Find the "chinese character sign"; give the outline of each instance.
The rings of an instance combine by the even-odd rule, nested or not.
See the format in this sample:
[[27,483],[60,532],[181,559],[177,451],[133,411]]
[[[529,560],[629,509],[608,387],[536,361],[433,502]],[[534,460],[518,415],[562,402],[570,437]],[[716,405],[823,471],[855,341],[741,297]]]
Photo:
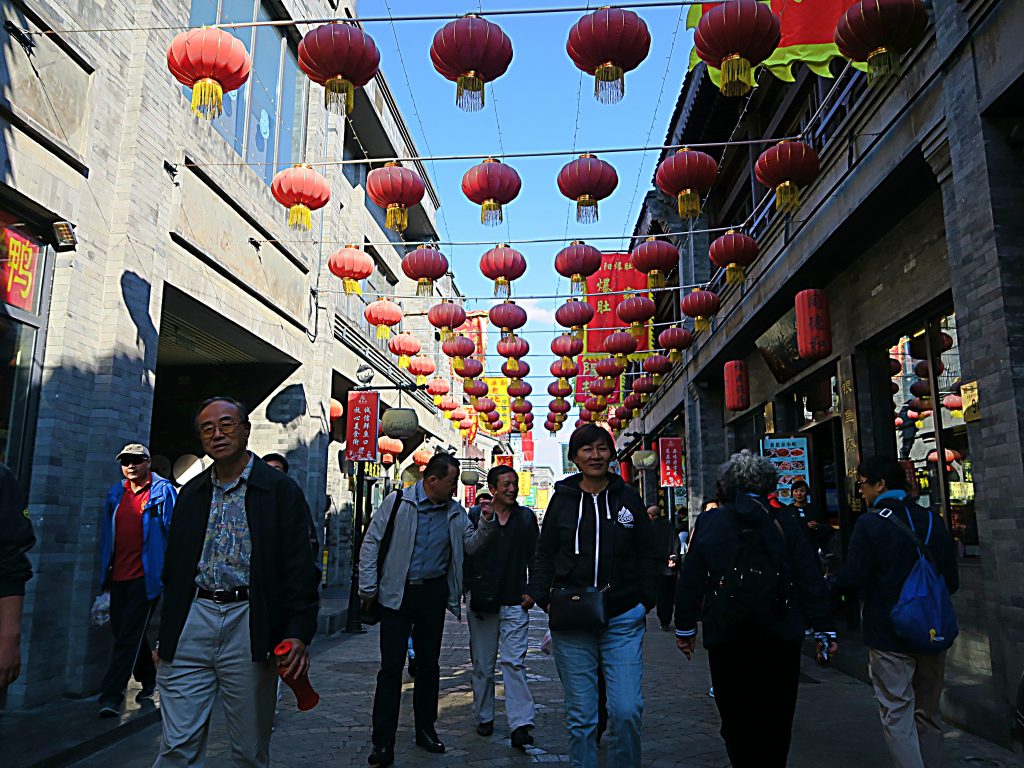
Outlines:
[[528,496],[532,490],[532,473],[524,471],[518,474],[518,494],[520,498]]
[[792,485],[800,479],[810,485],[809,438],[800,436],[768,435],[761,440],[761,454],[770,460],[778,472],[778,497],[780,502],[792,505]]
[[476,350],[472,357],[478,360],[486,368],[487,332],[489,325],[489,317],[487,312],[482,311],[467,312],[467,321],[454,330],[458,333],[466,336],[474,342]]
[[661,487],[684,487],[683,452],[682,439],[675,437],[667,437],[658,439],[658,446]]
[[377,461],[378,438],[379,393],[374,392],[349,392],[346,413],[346,459],[350,461],[366,461],[373,462]]
[[475,485],[465,485],[465,507],[468,509],[476,504],[476,500],[477,490]]
[[[575,397],[578,404],[584,403],[591,395],[589,387],[590,383],[601,378],[596,372],[595,368],[597,361],[606,358],[606,354],[598,354],[594,355],[580,355],[578,359],[580,372],[575,381],[576,392]],[[618,405],[621,401],[622,377],[615,379],[615,390],[605,398],[610,406]]]
[[508,388],[511,381],[508,377],[484,377],[484,381],[488,386],[488,396],[496,405],[496,411],[503,423],[503,428],[495,434],[506,434],[512,430],[511,400],[508,392]]
[[0,257],[3,267],[0,273],[0,298],[6,303],[30,312],[35,311],[39,261],[39,244],[11,229],[4,229]]
[[[595,318],[587,325],[585,333],[585,352],[589,354],[603,354],[604,339],[613,332],[624,329],[628,325],[619,320],[616,310],[619,304],[628,295],[615,292],[634,290],[638,293],[647,293],[647,275],[634,269],[628,253],[611,254],[606,252],[603,257],[602,267],[593,275],[586,279],[586,300],[594,307]],[[650,331],[640,339],[637,351],[643,352],[651,349]]]
[[503,466],[514,467],[514,455],[498,455],[494,457],[494,462],[495,466]]

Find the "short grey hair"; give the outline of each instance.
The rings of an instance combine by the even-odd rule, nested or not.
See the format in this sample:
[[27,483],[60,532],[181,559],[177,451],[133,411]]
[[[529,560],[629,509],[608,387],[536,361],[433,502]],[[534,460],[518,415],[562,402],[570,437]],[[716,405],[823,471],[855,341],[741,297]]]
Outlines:
[[778,475],[776,469],[768,459],[744,449],[730,458],[720,469],[721,478],[720,482],[726,498],[730,500],[740,493],[753,493],[765,495],[777,489]]

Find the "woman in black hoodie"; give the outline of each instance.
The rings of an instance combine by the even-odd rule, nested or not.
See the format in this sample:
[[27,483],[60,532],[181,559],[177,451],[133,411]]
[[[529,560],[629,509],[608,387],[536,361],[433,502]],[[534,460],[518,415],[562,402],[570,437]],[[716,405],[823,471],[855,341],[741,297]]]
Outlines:
[[609,432],[591,423],[577,429],[570,438],[568,454],[581,472],[560,482],[546,512],[527,591],[538,605],[547,611],[552,587],[596,587],[603,590],[608,624],[601,629],[582,631],[552,630],[553,654],[563,687],[570,744],[570,761],[573,768],[597,768],[598,666],[606,678],[608,719],[612,735],[607,762],[617,768],[636,768],[641,765],[642,671],[642,647],[647,613],[656,603],[656,555],[645,507],[637,491],[608,469],[616,448]]

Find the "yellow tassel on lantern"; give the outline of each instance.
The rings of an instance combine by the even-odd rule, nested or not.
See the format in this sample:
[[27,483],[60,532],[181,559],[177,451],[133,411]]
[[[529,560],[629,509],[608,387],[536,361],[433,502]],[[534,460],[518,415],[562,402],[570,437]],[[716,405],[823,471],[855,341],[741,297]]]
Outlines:
[[721,69],[720,90],[726,96],[732,97],[746,95],[751,89],[751,65],[749,61],[738,54],[732,54],[721,61]]
[[417,287],[416,296],[431,296],[433,293],[433,280],[428,278],[420,278],[417,282]]
[[443,399],[441,395],[435,395],[434,394],[433,399],[435,406],[440,406],[442,399]]
[[427,380],[425,375],[420,374],[416,376],[416,386],[423,386],[426,384]]
[[495,280],[494,289],[494,296],[500,298],[507,298],[510,294],[510,285],[509,280],[505,277],[500,277]]
[[695,331],[710,331],[711,326],[709,318],[698,316],[694,322],[694,327]]
[[795,213],[799,206],[800,200],[799,188],[791,182],[786,181],[776,187],[776,210],[785,214],[791,214]]
[[605,396],[598,396],[597,401],[599,412],[604,410],[607,406],[607,401]]
[[634,338],[639,339],[643,336],[643,330],[642,325],[638,322],[633,322],[630,326],[629,332]]
[[568,379],[564,377],[557,378],[557,383],[559,388],[568,387]]
[[408,355],[399,355],[398,366],[403,369],[407,369],[409,367],[410,359]]
[[596,99],[601,103],[612,104],[619,102],[624,97],[624,70],[620,67],[611,62],[606,62],[598,67],[595,71],[595,78],[594,91]]
[[404,232],[408,225],[408,212],[405,206],[399,203],[393,203],[388,205],[387,209],[385,225],[387,228],[397,232]]
[[457,82],[456,103],[459,108],[465,111],[480,111],[485,105],[484,80],[474,71],[469,71],[459,76]]
[[652,289],[660,289],[665,287],[665,278],[664,274],[657,270],[652,270],[648,275],[648,287]]
[[898,54],[890,51],[884,47],[880,47],[868,55],[867,59],[868,71],[868,79],[869,85],[873,85],[879,80],[899,73],[901,68],[900,61]]
[[[633,418],[638,418],[640,415],[640,410],[639,408],[635,408],[632,410],[632,414]],[[640,399],[643,400],[643,398]]]
[[223,111],[223,89],[218,82],[210,78],[202,78],[194,83],[192,90],[191,108],[196,117],[209,120],[219,117]]
[[670,351],[668,356],[671,363],[676,364],[680,363],[682,360],[682,355],[681,351],[674,349]]
[[660,387],[662,380],[662,374],[653,374],[653,382],[655,387]]
[[519,362],[517,358],[509,358],[507,362],[507,370],[510,372],[517,372],[519,369]]
[[351,114],[354,109],[354,85],[339,75],[328,79],[325,83],[325,108],[330,112],[343,117],[347,114]]
[[293,229],[302,229],[307,231],[311,229],[312,223],[310,209],[305,205],[300,203],[290,206],[289,213],[288,226]]
[[503,221],[503,213],[501,204],[492,198],[484,201],[481,207],[481,223],[487,226],[496,226]]
[[729,263],[726,269],[726,284],[738,284],[743,282],[745,278],[745,273],[743,267],[736,263]]
[[453,369],[457,374],[461,376],[464,372],[464,358],[456,357],[453,361]]
[[685,189],[677,195],[677,207],[680,218],[685,219],[693,219],[699,217],[701,210],[700,202],[700,197],[697,191],[690,189]]
[[598,201],[593,197],[589,195],[584,195],[577,199],[577,211],[576,220],[580,223],[594,223],[599,220],[598,211]]

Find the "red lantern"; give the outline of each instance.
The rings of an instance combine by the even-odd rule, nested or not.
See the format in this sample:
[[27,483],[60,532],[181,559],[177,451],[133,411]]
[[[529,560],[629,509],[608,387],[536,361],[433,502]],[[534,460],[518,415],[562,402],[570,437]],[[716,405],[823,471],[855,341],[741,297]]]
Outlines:
[[798,209],[800,201],[799,188],[810,184],[816,179],[819,171],[819,162],[817,154],[809,144],[801,141],[784,140],[764,151],[755,163],[755,176],[762,185],[776,190],[776,210],[786,214],[792,214]]
[[417,281],[416,296],[429,296],[433,295],[434,282],[440,279],[448,272],[449,266],[447,258],[439,251],[426,245],[422,245],[405,255],[402,260],[402,268],[405,275],[409,278]]
[[734,412],[743,411],[750,407],[750,394],[748,374],[746,364],[742,361],[734,360],[726,363],[724,371],[725,383],[725,405],[727,409]]
[[509,384],[507,390],[509,396],[515,399],[515,402],[523,402],[532,392],[532,385],[520,378],[512,380]]
[[[938,336],[932,335],[932,351],[933,357],[938,358],[942,352],[951,349],[954,343],[953,338],[948,334],[944,332],[940,332]],[[927,339],[925,334],[921,333],[910,340],[909,345],[909,350],[912,357],[916,359],[923,359],[927,358]]]
[[444,300],[440,303],[433,305],[428,311],[428,322],[440,331],[441,341],[446,341],[453,337],[453,329],[462,326],[466,321],[466,312],[461,306],[448,300]]
[[712,157],[704,152],[684,148],[669,156],[658,165],[655,177],[656,184],[666,195],[676,198],[679,216],[683,219],[695,219],[701,214],[701,200],[710,190],[717,176],[718,164]]
[[571,406],[567,401],[557,399],[549,402],[548,407],[553,414],[565,414],[570,410]]
[[410,358],[420,352],[421,348],[420,342],[410,333],[404,332],[391,337],[388,343],[388,348],[390,352],[398,357],[398,364],[400,368],[408,368],[410,364]]
[[890,358],[890,372],[891,377],[900,376],[903,372],[903,363],[899,360],[894,358]]
[[709,250],[710,259],[718,268],[726,270],[726,284],[741,284],[745,278],[745,269],[758,257],[758,246],[756,241],[748,235],[730,230],[725,234],[714,240],[711,244]]
[[484,398],[488,394],[489,388],[486,382],[482,380],[474,378],[470,378],[463,381],[463,392],[470,397],[471,404],[476,406],[480,398]]
[[625,369],[625,361],[620,361],[613,357],[599,359],[595,365],[595,372],[604,379],[605,383],[614,386],[614,381],[621,376]]
[[604,399],[596,396],[591,396],[586,399],[584,403],[584,408],[588,411],[596,416],[600,416],[605,409],[607,404],[602,400]]
[[480,263],[480,268],[485,277],[494,281],[494,296],[499,297],[506,297],[510,295],[510,282],[519,278],[526,272],[526,261],[522,254],[504,243],[483,253]]
[[298,164],[278,172],[273,178],[271,185],[271,191],[275,199],[282,205],[289,208],[288,227],[295,229],[310,230],[312,225],[311,212],[322,208],[330,199],[330,188],[325,178],[310,166]]
[[649,53],[651,37],[646,24],[635,12],[618,8],[601,8],[582,17],[571,29],[567,41],[567,53],[578,69],[594,77],[594,95],[599,102],[610,104],[619,102],[623,97],[625,88],[623,75],[639,66]]
[[517,197],[521,189],[521,180],[517,172],[511,167],[494,158],[489,158],[467,171],[462,180],[462,191],[470,201],[481,206],[481,224],[495,226],[503,221],[502,206],[507,204]]
[[581,223],[593,223],[598,221],[598,202],[611,195],[618,183],[617,173],[611,165],[592,154],[585,153],[563,167],[558,176],[557,181],[560,192],[566,197],[577,202],[577,221]]
[[672,369],[672,363],[667,356],[659,354],[653,354],[645,359],[643,363],[643,370],[647,373],[653,376],[655,384],[661,384],[661,377]]
[[501,367],[502,374],[507,377],[513,379],[521,379],[525,378],[529,375],[530,367],[527,362],[522,360],[517,362],[515,369],[512,368],[509,362],[504,363]]
[[467,418],[462,420],[458,423],[458,426],[461,431],[466,432],[472,428],[474,423],[471,418]]
[[560,400],[570,396],[573,391],[572,387],[568,384],[562,385],[557,382],[553,382],[548,385],[547,390],[549,396]]
[[963,410],[963,401],[961,396],[954,394],[947,394],[942,401],[942,406],[951,412]]
[[457,84],[456,105],[464,111],[477,111],[483,108],[485,101],[484,86],[504,74],[511,62],[513,54],[511,41],[498,25],[471,14],[450,22],[435,33],[430,50],[430,57],[435,68],[443,77]]
[[666,241],[650,237],[632,250],[630,257],[635,269],[648,275],[648,288],[665,288],[665,276],[679,265],[679,252],[675,247]]
[[378,439],[378,448],[381,453],[388,454],[395,456],[401,453],[404,448],[403,442],[400,439],[383,436]]
[[920,418],[925,418],[930,414],[932,406],[931,398],[928,396],[919,396],[911,399],[907,404],[909,409],[912,411],[920,412],[921,414]]
[[583,352],[584,346],[584,342],[579,338],[570,334],[563,333],[552,340],[550,347],[553,354],[559,357],[564,361],[569,362]]
[[439,376],[431,379],[427,387],[427,391],[433,398],[435,405],[441,406],[443,396],[450,392],[450,387],[444,379]]
[[509,299],[492,307],[488,312],[490,321],[501,330],[502,338],[515,337],[515,331],[525,325],[527,318],[527,312]]
[[601,410],[607,405],[607,397],[615,392],[616,386],[614,382],[610,382],[604,379],[598,379],[591,382],[589,388],[591,394],[597,397],[600,403]]
[[692,335],[685,329],[677,327],[670,327],[661,331],[658,337],[658,345],[669,352],[669,359],[673,364],[677,364],[682,361],[682,350],[688,349],[692,342]]
[[426,385],[427,377],[432,375],[436,370],[436,366],[433,360],[429,357],[425,355],[415,355],[409,362],[408,368],[410,373],[416,377],[416,385],[421,386]]
[[834,41],[841,53],[852,61],[868,63],[868,84],[873,84],[880,78],[900,72],[900,55],[912,49],[925,33],[928,20],[926,7],[922,0],[872,0],[868,2],[861,0],[852,5],[839,19],[835,30]]
[[388,339],[391,334],[391,327],[397,325],[403,319],[403,311],[396,303],[388,299],[380,299],[366,306],[363,316],[370,325],[376,326],[376,339]]
[[648,396],[656,390],[658,386],[652,377],[642,376],[633,380],[631,387],[633,393],[638,394],[642,403],[646,403]]
[[[921,360],[915,364],[914,369],[915,374],[920,378],[927,379],[930,374],[930,366],[928,360]],[[945,370],[945,364],[940,360],[936,360],[936,375],[941,375]]]
[[616,360],[625,365],[627,357],[635,353],[639,345],[638,341],[631,333],[624,331],[617,331],[610,334],[605,338],[603,346],[606,354],[614,355]]
[[334,398],[331,398],[329,402],[329,418],[332,423],[342,418],[344,410],[341,402]]
[[640,416],[640,409],[643,403],[642,396],[638,393],[634,392],[624,397],[623,406],[630,410],[634,418]]
[[727,96],[741,96],[747,94],[754,84],[752,69],[770,57],[781,41],[781,23],[768,4],[752,0],[727,0],[715,6],[701,17],[694,34],[694,50],[708,66],[721,70],[720,91]]
[[422,468],[429,462],[433,455],[433,454],[428,448],[420,448],[415,451],[412,456],[413,463]]
[[566,363],[565,361],[560,359],[551,364],[550,369],[550,374],[557,379],[557,383],[559,387],[564,387],[568,385],[568,379],[576,377],[579,373],[579,367],[573,362]]
[[185,86],[192,89],[191,109],[196,117],[212,120],[222,114],[223,94],[239,89],[247,80],[251,71],[252,61],[243,43],[225,30],[207,27],[199,29],[190,29],[175,36],[167,49],[167,66],[172,75]]
[[[951,449],[944,449],[943,453],[945,458],[946,465],[956,462],[961,461],[963,457],[958,451]],[[931,450],[927,455],[926,459],[930,463],[938,463],[938,450]]]
[[608,426],[612,429],[617,432],[623,428],[623,423],[618,417],[614,416],[610,416],[607,420]]
[[521,415],[526,415],[531,413],[533,407],[531,403],[527,401],[520,403],[513,403],[511,406],[511,410],[514,414]]
[[585,408],[581,408],[579,414],[579,418],[577,422],[577,426],[581,426],[581,422],[584,423],[588,423],[596,421],[595,414],[589,410]]
[[454,422],[461,422],[466,419],[467,419],[469,415],[467,410],[463,407],[458,407],[450,413],[450,419]]
[[481,375],[484,369],[483,364],[475,358],[470,357],[465,359],[461,362],[460,370],[455,371],[465,379],[473,379]]
[[397,232],[404,232],[408,225],[408,209],[420,203],[425,193],[425,185],[419,175],[410,169],[402,167],[396,162],[387,162],[383,167],[371,170],[367,176],[366,185],[366,193],[376,205],[387,210],[385,224],[387,228]]
[[469,337],[459,334],[442,343],[442,350],[447,357],[452,358],[453,369],[457,374],[462,375],[465,359],[475,353],[476,349],[475,343]]
[[501,432],[504,428],[504,422],[500,418],[490,423],[491,424],[487,427],[492,433],[497,433]]
[[560,429],[562,425],[552,422],[550,419],[545,421],[544,425],[544,429],[553,435],[557,433]]
[[529,345],[527,341],[521,337],[512,337],[500,339],[497,345],[498,354],[508,359],[509,370],[515,371],[519,364],[518,360],[528,354],[529,350]]
[[641,339],[645,331],[644,325],[652,319],[656,311],[656,305],[653,300],[644,296],[632,296],[620,302],[617,307],[616,312],[620,321],[630,324],[629,332],[634,338]]
[[709,331],[711,326],[709,318],[718,312],[720,308],[720,301],[718,295],[708,290],[696,289],[683,297],[680,304],[682,312],[689,317],[694,318],[694,331]]
[[931,389],[929,381],[925,380],[919,380],[910,385],[910,393],[915,396],[921,398],[928,398],[931,394]]
[[449,397],[443,397],[439,405],[440,409],[444,412],[446,418],[451,418],[450,414],[457,408],[459,407],[458,403],[453,399]]
[[375,267],[372,257],[368,254],[360,250],[358,246],[350,244],[332,254],[327,261],[330,272],[343,281],[343,289],[346,294],[357,294],[361,295],[362,291],[359,281],[368,277],[373,273]]
[[486,415],[496,410],[497,407],[495,402],[491,399],[486,397],[481,397],[476,402],[475,409],[478,413]]
[[631,420],[632,414],[631,409],[627,407],[624,404],[617,407],[614,412],[615,417],[622,421],[624,425],[628,426],[628,422]]
[[573,240],[570,245],[559,251],[555,258],[555,269],[562,276],[570,279],[570,293],[584,292],[586,283],[586,278],[594,274],[601,268],[604,258],[598,249],[579,240]]
[[325,87],[325,107],[330,112],[343,116],[352,112],[354,108],[354,88],[364,86],[375,77],[379,67],[380,55],[371,37],[358,26],[330,22],[308,32],[298,46],[298,66],[313,81]]
[[571,299],[556,310],[555,317],[557,323],[565,328],[569,328],[571,333],[577,338],[582,339],[583,327],[594,319],[594,309],[589,303],[575,299]]
[[821,289],[809,289],[798,292],[795,300],[798,350],[800,358],[812,360],[822,359],[829,356],[832,351],[830,316],[827,293]]

